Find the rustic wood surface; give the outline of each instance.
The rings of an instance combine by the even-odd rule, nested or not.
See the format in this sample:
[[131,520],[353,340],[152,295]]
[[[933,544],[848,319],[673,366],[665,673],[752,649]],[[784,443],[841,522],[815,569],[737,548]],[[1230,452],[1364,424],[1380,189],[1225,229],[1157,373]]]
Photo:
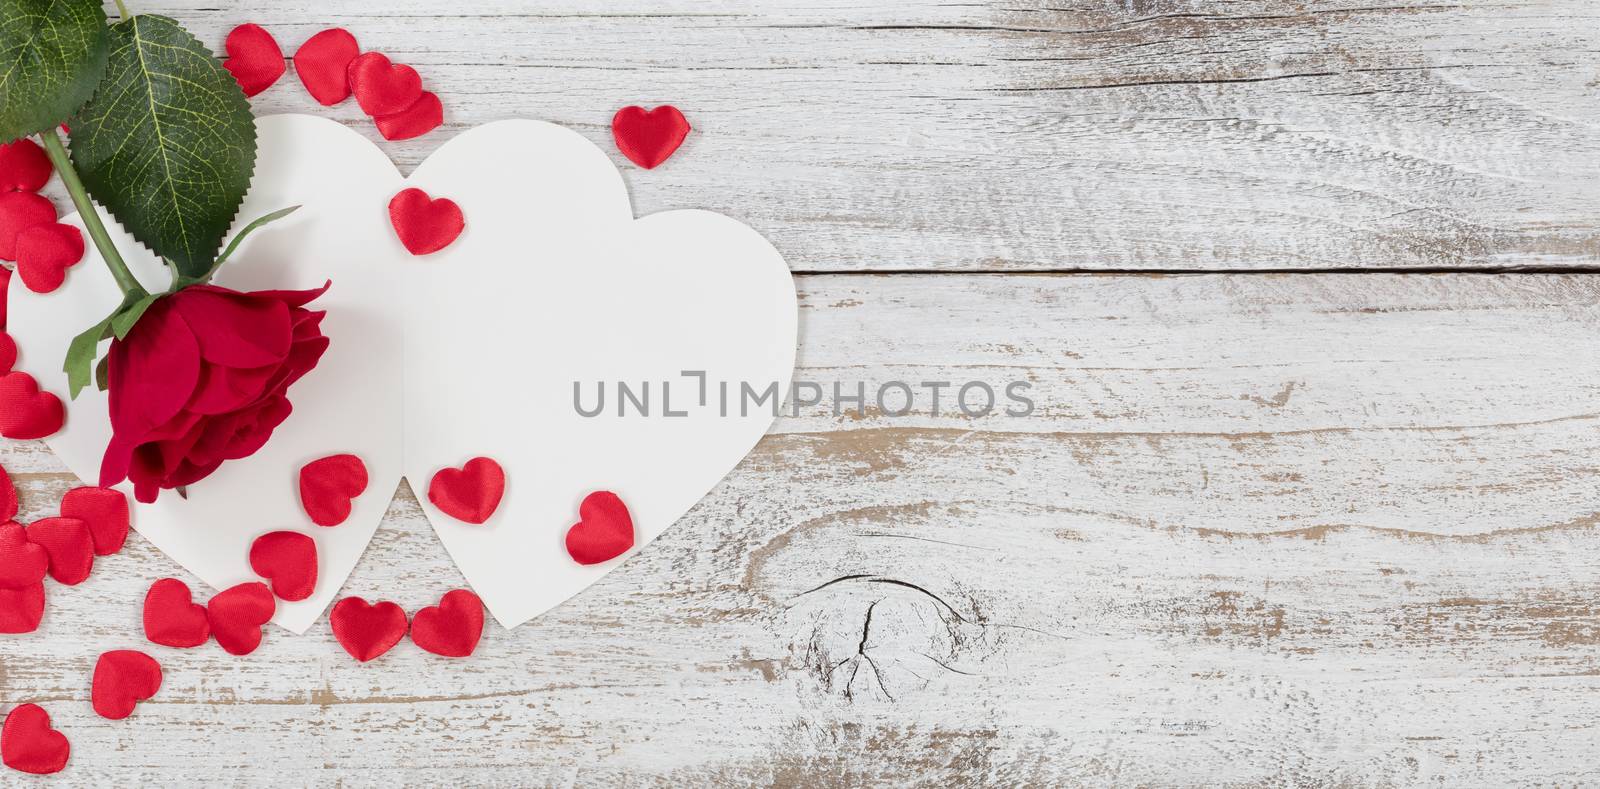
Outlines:
[[[1600,784],[1600,410],[1600,279],[1580,273],[1439,273],[1439,269],[1592,268],[1600,254],[1600,11],[1583,0],[1430,3],[1108,0],[1047,9],[1044,3],[683,2],[266,0],[230,10],[203,3],[130,0],[139,10],[174,15],[214,45],[240,21],[266,24],[289,49],[330,23],[419,68],[448,106],[449,129],[387,149],[408,169],[456,130],[516,114],[563,122],[604,144],[609,115],[620,103],[678,102],[700,131],[659,171],[626,170],[639,212],[694,205],[729,212],[768,233],[802,276],[800,378],[824,385],[1026,380],[1038,409],[1026,418],[933,413],[925,391],[908,417],[807,408],[781,419],[755,452],[676,527],[588,592],[512,632],[491,624],[475,658],[446,662],[405,643],[372,665],[355,664],[321,623],[300,638],[275,630],[253,656],[147,646],[167,669],[163,691],[125,722],[103,721],[88,707],[88,675],[100,650],[140,646],[139,601],[151,580],[184,573],[139,537],[78,588],[52,586],[41,632],[0,640],[0,703],[42,702],[75,745],[63,783],[311,785],[892,785],[1475,786]],[[346,593],[387,597],[413,611],[462,582],[404,485]],[[40,443],[5,442],[0,457],[22,492],[25,519],[47,515],[73,480]],[[323,112],[373,134],[354,108],[315,109],[292,78],[257,99],[258,110]],[[1268,273],[1259,270],[1350,269],[1356,273]]]

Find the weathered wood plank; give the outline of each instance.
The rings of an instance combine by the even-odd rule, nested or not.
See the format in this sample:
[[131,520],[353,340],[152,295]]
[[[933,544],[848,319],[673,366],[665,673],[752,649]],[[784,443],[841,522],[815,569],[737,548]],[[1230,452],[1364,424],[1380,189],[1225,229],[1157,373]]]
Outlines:
[[[1435,785],[1585,784],[1600,781],[1591,753],[1600,719],[1600,493],[1595,487],[1600,282],[1580,276],[1326,276],[804,277],[801,378],[823,382],[1031,380],[1038,411],[1027,418],[932,416],[926,400],[907,418],[836,416],[820,405],[783,420],[748,460],[666,535],[588,592],[514,632],[492,626],[477,657],[450,664],[405,644],[370,666],[349,660],[321,624],[299,639],[278,631],[250,658],[151,647],[168,669],[163,693],[123,723],[98,720],[87,705],[88,671],[98,650],[139,645],[138,602],[147,583],[176,569],[139,538],[79,588],[52,587],[43,631],[0,641],[0,704],[42,700],[76,744],[68,782],[408,783],[461,784],[903,783]],[[461,580],[404,491],[345,591],[419,607]],[[43,515],[70,482],[39,444],[7,442],[0,461],[18,477],[28,518]]]

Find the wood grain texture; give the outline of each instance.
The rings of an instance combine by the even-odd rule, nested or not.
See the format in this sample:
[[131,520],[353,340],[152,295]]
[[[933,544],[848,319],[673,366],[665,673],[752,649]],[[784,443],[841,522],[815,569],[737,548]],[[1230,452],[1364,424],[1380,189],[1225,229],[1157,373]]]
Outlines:
[[[374,664],[356,665],[318,624],[303,638],[275,631],[252,657],[151,647],[168,671],[163,692],[123,723],[99,720],[88,708],[88,673],[100,649],[139,646],[138,602],[151,580],[180,572],[139,537],[79,588],[50,587],[46,625],[38,635],[0,639],[0,702],[41,701],[75,742],[67,783],[453,785],[895,784],[1438,786],[1579,785],[1600,782],[1592,754],[1600,716],[1600,495],[1595,486],[1600,282],[1580,275],[1430,276],[823,276],[803,278],[801,379],[822,383],[1028,380],[1039,407],[1029,418],[934,416],[926,397],[909,416],[834,414],[823,404],[784,418],[751,456],[672,530],[584,594],[512,632],[491,625],[477,657],[452,664],[404,644]],[[420,607],[461,581],[404,487],[345,591]],[[21,486],[26,519],[47,514],[71,481],[39,443],[8,442],[0,459]]]

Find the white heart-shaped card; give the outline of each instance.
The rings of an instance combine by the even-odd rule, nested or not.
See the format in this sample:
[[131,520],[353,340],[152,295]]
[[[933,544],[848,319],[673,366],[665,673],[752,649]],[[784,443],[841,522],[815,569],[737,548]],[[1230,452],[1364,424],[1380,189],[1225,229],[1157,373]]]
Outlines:
[[[257,173],[238,223],[292,204],[304,208],[248,238],[216,283],[240,290],[313,288],[330,279],[334,286],[311,306],[329,312],[322,329],[332,342],[319,365],[288,392],[295,410],[261,451],[189,487],[187,500],[169,492],[135,510],[135,528],[186,568],[217,589],[255,578],[246,560],[250,543],[262,533],[289,528],[317,539],[320,581],[309,600],[280,605],[276,622],[298,633],[315,621],[352,571],[404,474],[461,572],[501,624],[513,628],[592,584],[626,557],[585,567],[568,556],[562,542],[586,494],[605,489],[620,495],[633,515],[636,551],[684,514],[750,450],[771,424],[775,403],[740,408],[741,385],[787,392],[794,362],[797,306],[792,279],[780,255],[755,231],[727,217],[703,211],[675,211],[634,219],[624,183],[606,154],[573,132],[546,123],[505,120],[466,132],[443,146],[405,180],[376,146],[339,124],[309,115],[260,118]],[[115,307],[119,295],[93,248],[60,289],[46,296],[11,287],[9,319],[20,348],[20,365],[53,392],[66,393],[61,363],[71,338]],[[370,481],[345,524],[326,529],[312,525],[297,499],[298,470],[316,457],[349,452],[365,460]],[[493,457],[506,471],[506,493],[493,517],[480,526],[458,522],[426,501],[432,474],[477,456]],[[411,185],[458,203],[468,226],[456,243],[434,255],[413,258],[399,243],[386,212],[390,197]],[[93,484],[110,432],[105,395],[90,387],[70,404],[67,427],[46,441],[74,473]],[[167,287],[166,268],[113,225],[113,236],[136,276],[153,291]],[[618,384],[633,394],[619,411]],[[733,389],[725,402],[716,389],[725,380]],[[603,390],[607,407],[591,414]]]

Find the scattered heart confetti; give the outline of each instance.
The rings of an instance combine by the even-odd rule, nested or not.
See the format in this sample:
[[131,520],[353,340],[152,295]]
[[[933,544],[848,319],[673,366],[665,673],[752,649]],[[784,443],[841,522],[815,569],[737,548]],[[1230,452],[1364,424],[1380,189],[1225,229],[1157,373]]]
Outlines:
[[646,169],[652,169],[663,163],[675,153],[692,129],[679,109],[670,105],[663,105],[648,111],[638,106],[625,107],[616,113],[612,122],[613,137],[619,150],[631,161]]
[[377,116],[372,119],[380,133],[386,140],[395,141],[412,139],[423,135],[439,127],[443,122],[443,105],[438,96],[432,92],[424,91],[418,99],[408,108],[397,113]]
[[504,493],[505,475],[500,465],[491,458],[477,457],[467,462],[461,469],[445,468],[435,473],[429,485],[428,498],[438,509],[451,517],[469,524],[482,524],[490,518],[498,507]]
[[97,487],[80,487],[67,491],[58,507],[62,516],[79,519],[87,524],[93,541],[94,553],[100,557],[117,553],[124,545],[131,523],[130,513],[126,495],[119,490]]
[[19,634],[35,632],[41,622],[45,606],[45,595],[42,580],[20,588],[0,588],[0,634]]
[[262,638],[262,628],[275,613],[276,603],[271,592],[265,584],[258,582],[248,582],[237,585],[215,595],[207,604],[207,613],[212,635],[224,650],[235,655],[245,655],[254,651],[259,645]]
[[298,49],[294,56],[296,74],[310,95],[325,107],[339,104],[351,95],[348,79],[348,69],[351,63],[360,53],[359,45],[352,34],[341,28],[331,28],[315,34]]
[[393,602],[383,601],[370,605],[361,597],[345,597],[335,604],[330,615],[330,625],[337,640],[350,655],[361,662],[368,662],[384,654],[395,646],[407,633],[407,618],[403,609]]
[[153,643],[169,647],[186,648],[199,646],[209,639],[211,631],[207,609],[192,602],[191,591],[185,583],[175,578],[165,578],[157,581],[148,589],[143,608],[143,624],[146,638]]
[[44,150],[30,138],[24,138],[0,146],[0,192],[18,191],[36,192],[45,186],[53,172],[53,168]]
[[56,209],[48,199],[30,192],[9,192],[0,195],[0,260],[16,261],[17,238],[23,230],[38,225],[55,223],[57,219]]
[[92,571],[94,556],[93,541],[87,524],[82,520],[66,517],[55,517],[38,520],[28,525],[24,533],[30,541],[44,549],[48,559],[48,571],[51,578],[64,585],[71,586],[81,583],[88,578]]
[[411,628],[411,639],[421,648],[431,653],[447,657],[467,657],[474,652],[482,633],[484,622],[483,604],[477,595],[469,590],[457,589],[444,594],[438,605],[423,608],[414,616]]
[[268,89],[285,73],[286,65],[282,51],[275,39],[268,31],[256,24],[243,24],[233,29],[225,39],[225,48],[229,58],[222,64],[234,77],[247,97],[252,97]]
[[446,198],[432,199],[427,192],[417,188],[408,188],[397,194],[389,204],[391,222],[401,242],[411,254],[418,256],[431,254],[447,247],[459,237],[465,226],[464,216],[459,206],[453,201]]
[[14,521],[0,522],[0,588],[19,589],[39,583],[48,571],[49,559],[45,549],[29,540],[24,528]]
[[249,550],[249,563],[256,574],[269,580],[273,593],[285,601],[297,601],[307,599],[314,591],[318,573],[317,550],[315,540],[305,534],[289,531],[276,531],[257,537]]
[[634,530],[630,513],[620,498],[611,492],[601,491],[588,494],[579,507],[580,521],[569,529],[565,542],[569,555],[580,564],[589,565],[605,562],[623,554],[634,545]]
[[302,467],[299,476],[299,489],[302,507],[313,522],[320,526],[331,527],[343,523],[351,513],[353,500],[364,492],[368,484],[368,474],[364,461],[352,454],[338,454],[313,461]]
[[0,761],[12,769],[33,774],[53,774],[63,769],[70,756],[70,744],[66,736],[52,728],[49,714],[36,704],[26,703],[12,709],[0,730]]
[[349,64],[347,76],[351,91],[363,111],[370,116],[390,115],[405,111],[418,101],[422,94],[421,78],[417,71],[408,65],[391,63],[388,57],[378,52],[368,52],[357,57]]
[[91,699],[93,708],[98,715],[111,720],[121,720],[132,714],[138,702],[153,697],[160,689],[163,676],[160,664],[147,654],[133,650],[115,650],[102,653],[96,663],[91,682]]
[[85,242],[81,232],[74,226],[58,223],[31,226],[18,234],[15,241],[16,271],[25,286],[36,293],[51,293],[65,281],[66,270],[80,262],[85,252]]
[[49,436],[59,431],[65,418],[64,408],[58,397],[48,392],[41,392],[32,376],[24,372],[17,371],[0,375],[0,435],[14,439],[35,439]]
[[0,522],[12,521],[20,511],[19,500],[15,487],[11,481],[9,475],[4,468],[0,466]]
[[[17,348],[14,338],[0,330],[0,373],[10,372],[14,367],[17,359]],[[4,298],[4,293],[0,291],[0,298]]]

